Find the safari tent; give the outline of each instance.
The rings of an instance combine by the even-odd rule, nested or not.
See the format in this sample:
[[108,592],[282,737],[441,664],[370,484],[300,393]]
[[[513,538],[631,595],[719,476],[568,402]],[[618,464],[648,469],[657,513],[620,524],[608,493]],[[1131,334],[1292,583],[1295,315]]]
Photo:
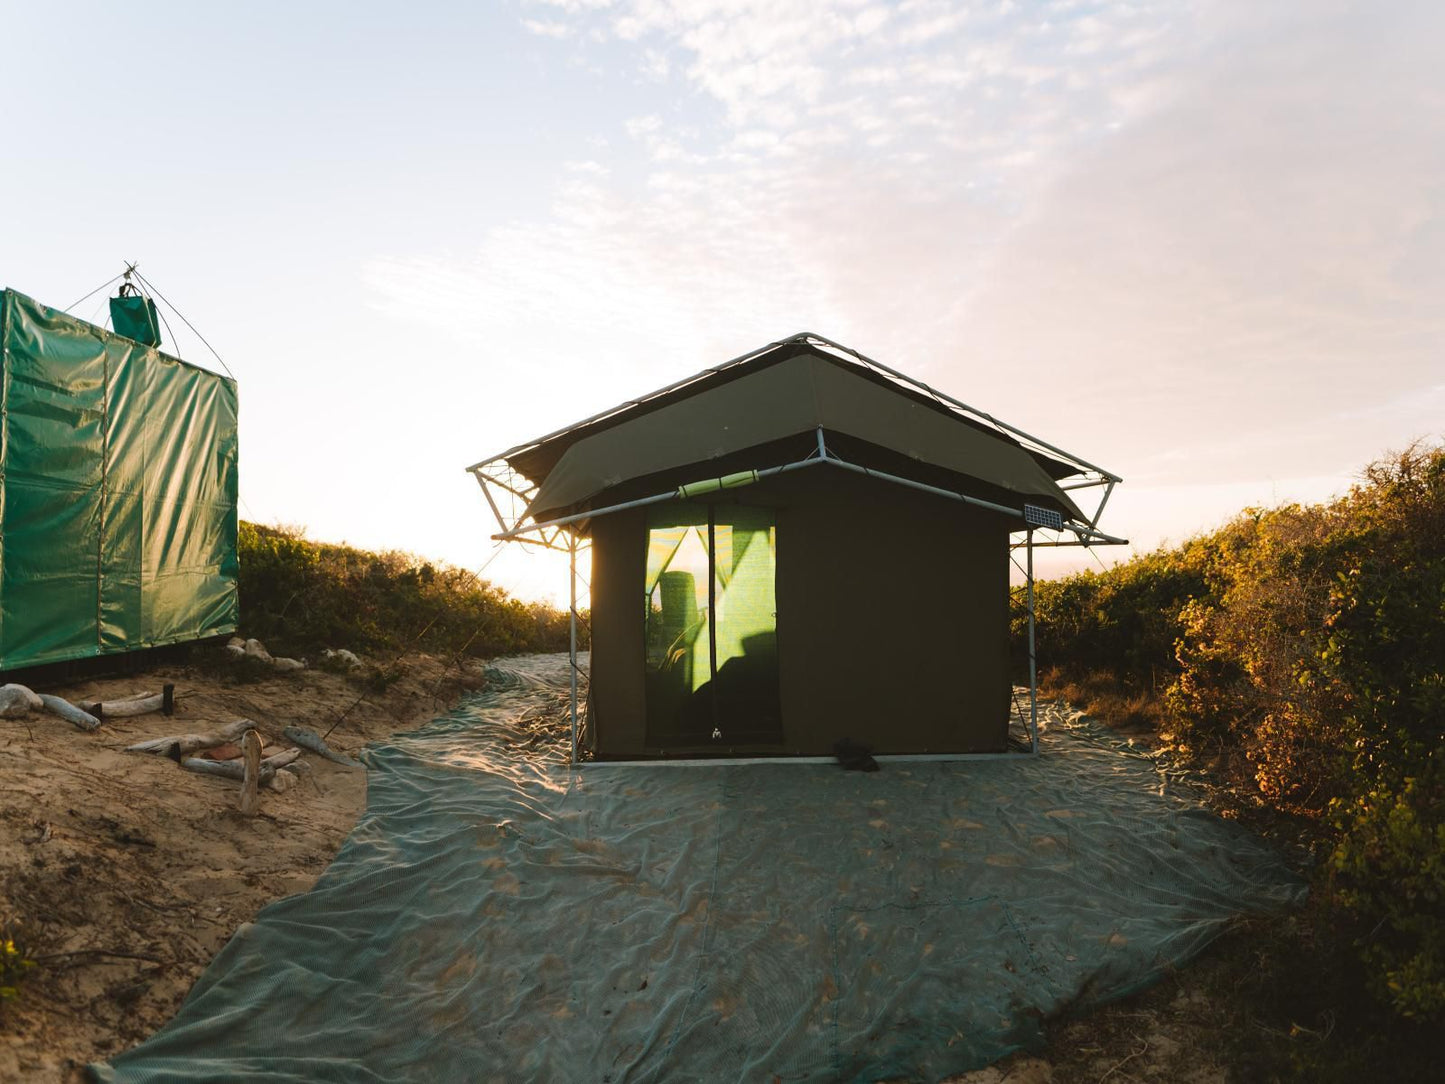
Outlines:
[[[624,759],[833,755],[840,740],[883,754],[1007,754],[1014,708],[1009,669],[1010,568],[1019,568],[1021,600],[1032,621],[1032,553],[1035,545],[1101,545],[1123,541],[1099,531],[1098,518],[1119,477],[825,338],[805,332],[771,345],[470,466],[506,538],[567,550],[572,558],[575,633],[578,550],[591,549],[590,670],[585,706],[578,707],[576,636],[573,649],[573,757]],[[1091,514],[1075,501],[1085,488],[1099,497]],[[1030,634],[1031,703],[1018,712],[1034,725]],[[1036,728],[1022,749],[1037,749]]]
[[[0,671],[172,644],[235,631],[237,618],[237,403],[235,382],[157,350],[153,307],[142,297],[112,299],[118,325],[151,342],[139,341],[74,318],[9,289],[0,292],[0,339],[4,366],[0,378]],[[129,325],[122,318],[138,310],[143,320]]]

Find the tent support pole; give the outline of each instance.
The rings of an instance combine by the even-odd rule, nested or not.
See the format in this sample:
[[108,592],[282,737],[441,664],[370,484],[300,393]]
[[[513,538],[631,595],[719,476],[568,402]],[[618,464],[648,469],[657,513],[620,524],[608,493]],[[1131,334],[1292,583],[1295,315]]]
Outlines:
[[499,509],[498,505],[488,489],[484,476],[477,472],[472,472],[481,490],[497,521],[504,531],[506,527],[506,521]]
[[1026,574],[1028,622],[1028,649],[1030,696],[1030,721],[1031,751],[1036,755],[1039,750],[1038,727],[1036,653],[1035,648],[1035,604],[1033,562],[1033,528],[1029,527],[1026,536],[1027,567]]
[[[668,501],[683,499],[677,487],[665,492],[563,517],[512,529],[490,536],[495,541],[506,541],[522,537],[530,532],[563,527],[582,521],[622,511]],[[758,480],[802,468],[823,464],[846,465],[830,457],[826,459],[809,458],[780,466],[762,469],[755,472]]]
[[1101,517],[1115,486],[1117,483],[1111,480],[1108,485],[1090,523],[1091,530],[1096,530],[1098,522]]
[[578,623],[577,606],[577,537],[574,533],[569,535],[570,593],[569,622],[570,723],[571,729],[570,765],[575,767],[578,759],[578,717],[577,644]]
[[[950,490],[915,481],[883,471],[858,465],[839,458],[823,446],[819,429],[819,442],[824,454],[775,467],[755,471],[755,481],[778,474],[820,465],[831,466],[964,503],[1018,519],[1025,519],[1022,509],[1017,509]],[[534,532],[563,527],[581,521],[666,501],[684,499],[680,489],[670,489],[665,492],[512,529],[490,536],[494,541],[507,541]],[[1081,525],[1071,525],[1063,529],[1074,532],[1081,544],[1127,544],[1127,540],[1114,537]]]

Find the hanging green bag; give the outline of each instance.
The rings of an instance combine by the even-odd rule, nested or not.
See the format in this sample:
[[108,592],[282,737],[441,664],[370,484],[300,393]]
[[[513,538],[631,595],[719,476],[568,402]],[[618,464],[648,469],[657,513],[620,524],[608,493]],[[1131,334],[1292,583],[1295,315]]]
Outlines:
[[113,328],[115,333],[148,346],[158,347],[161,343],[156,307],[152,300],[136,292],[128,293],[124,285],[120,295],[109,300]]

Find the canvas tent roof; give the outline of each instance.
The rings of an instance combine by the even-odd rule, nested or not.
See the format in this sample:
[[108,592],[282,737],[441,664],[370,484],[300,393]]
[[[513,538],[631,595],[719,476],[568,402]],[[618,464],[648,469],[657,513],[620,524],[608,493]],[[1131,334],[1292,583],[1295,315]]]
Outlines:
[[971,414],[927,389],[818,337],[801,334],[495,457],[536,486],[526,513],[535,523],[564,511],[586,508],[590,499],[626,481],[708,463],[751,448],[820,429],[844,435],[902,457],[1026,498],[1055,505],[1075,520],[1088,520],[1056,481],[1092,468],[1023,444],[987,415]]

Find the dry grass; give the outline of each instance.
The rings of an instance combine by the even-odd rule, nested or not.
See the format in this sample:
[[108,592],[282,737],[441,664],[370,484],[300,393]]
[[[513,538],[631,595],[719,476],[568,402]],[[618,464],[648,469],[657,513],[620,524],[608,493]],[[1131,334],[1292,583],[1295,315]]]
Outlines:
[[1151,691],[1133,691],[1123,688],[1115,677],[1107,674],[1068,675],[1058,669],[1046,669],[1040,675],[1040,690],[1049,696],[1065,700],[1069,705],[1082,711],[1118,731],[1136,739],[1151,737],[1162,743],[1167,737],[1166,717],[1162,697]]

